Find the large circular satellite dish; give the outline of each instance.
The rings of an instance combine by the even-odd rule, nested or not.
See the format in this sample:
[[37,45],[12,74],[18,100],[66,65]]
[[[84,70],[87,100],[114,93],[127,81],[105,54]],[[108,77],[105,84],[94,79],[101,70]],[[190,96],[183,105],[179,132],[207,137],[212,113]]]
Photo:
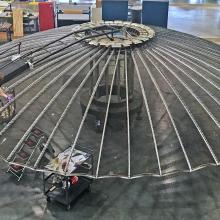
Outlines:
[[[170,30],[156,27],[152,27],[126,22],[117,21],[113,22],[89,23],[80,25],[65,27],[34,34],[1,46],[0,51],[0,65],[5,65],[17,52],[17,44],[21,42],[21,55],[19,59],[30,63],[31,68],[4,84],[6,90],[15,92],[14,98],[10,102],[2,105],[0,112],[4,111],[14,103],[15,110],[12,117],[0,125],[0,154],[2,159],[9,163],[14,170],[20,171],[24,168],[45,172],[56,172],[63,175],[81,175],[96,178],[119,177],[128,179],[142,177],[147,175],[162,176],[179,172],[193,172],[209,165],[219,165],[220,155],[219,145],[220,141],[220,47],[212,43],[193,36]],[[82,156],[93,158],[93,168],[88,172],[70,169],[69,165],[77,167]],[[73,155],[79,156],[76,164],[72,160]]]

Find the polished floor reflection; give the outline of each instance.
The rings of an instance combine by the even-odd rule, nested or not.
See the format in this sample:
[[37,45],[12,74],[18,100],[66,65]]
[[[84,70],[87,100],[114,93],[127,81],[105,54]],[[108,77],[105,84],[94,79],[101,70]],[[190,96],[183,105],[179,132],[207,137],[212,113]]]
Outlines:
[[204,38],[207,38],[217,42],[219,41],[220,43],[220,7],[218,6],[213,7],[209,6],[206,7],[202,6],[197,6],[184,5],[180,6],[170,6],[169,11],[169,13],[168,28],[197,36]]
[[173,4],[220,4],[220,1],[218,0],[170,0],[170,3]]
[[[130,181],[116,179],[102,180],[93,183],[91,193],[83,195],[69,212],[66,211],[61,207],[47,203],[42,193],[42,187],[38,177],[29,173],[22,182],[18,183],[10,176],[1,174],[0,182],[1,186],[0,191],[1,195],[0,204],[0,215],[1,219],[8,220],[14,219],[19,220],[54,220],[61,219],[70,220],[74,219],[109,220],[117,219],[126,220],[131,220],[135,219],[140,220],[189,220],[219,220],[220,210],[220,189],[219,185],[220,177],[218,167],[200,171],[191,175],[183,175],[171,177],[163,179],[147,178]],[[29,185],[32,181],[32,186]]]

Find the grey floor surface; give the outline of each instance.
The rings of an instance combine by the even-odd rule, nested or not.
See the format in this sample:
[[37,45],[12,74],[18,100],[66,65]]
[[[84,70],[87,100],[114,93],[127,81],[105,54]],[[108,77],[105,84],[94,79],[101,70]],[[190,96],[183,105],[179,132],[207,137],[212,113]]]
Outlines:
[[169,11],[168,28],[186,33],[194,35],[199,37],[206,38],[207,38],[216,42],[220,42],[220,7],[216,5],[215,6],[195,5],[187,5],[185,4],[181,5],[182,4],[174,6],[170,6]]
[[129,219],[170,220],[218,220],[220,215],[220,189],[219,185],[220,177],[218,168],[208,168],[191,175],[181,175],[164,179],[146,178],[130,181],[115,179],[100,180],[93,183],[91,194],[84,194],[77,202],[69,212],[65,211],[62,207],[47,203],[42,193],[42,185],[39,177],[32,174],[27,174],[25,178],[19,183],[8,175],[4,175],[1,171],[1,177],[0,182],[1,186],[0,191],[1,196],[0,203],[0,219],[7,220],[18,220],[43,219],[48,220],[63,219],[67,220],[74,219],[121,219],[125,220]]

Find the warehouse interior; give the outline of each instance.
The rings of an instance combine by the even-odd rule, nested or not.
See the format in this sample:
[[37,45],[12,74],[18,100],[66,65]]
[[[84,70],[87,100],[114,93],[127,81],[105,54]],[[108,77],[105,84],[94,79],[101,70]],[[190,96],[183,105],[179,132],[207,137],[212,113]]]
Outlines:
[[0,150],[0,220],[12,220],[103,219],[107,220],[116,219],[182,220],[186,219],[199,220],[219,220],[220,212],[220,176],[219,172],[220,156],[220,0],[98,0],[16,1],[0,1]]

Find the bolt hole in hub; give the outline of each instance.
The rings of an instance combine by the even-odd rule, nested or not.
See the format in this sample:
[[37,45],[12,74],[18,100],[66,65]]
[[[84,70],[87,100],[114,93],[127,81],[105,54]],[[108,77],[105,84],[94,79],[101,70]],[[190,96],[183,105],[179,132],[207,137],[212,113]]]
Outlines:
[[[111,48],[109,54],[99,65],[93,73],[91,82],[91,88],[87,90],[81,95],[80,100],[83,115],[84,113],[94,87],[100,74],[100,71],[106,62],[112,50],[120,49],[121,51],[112,91],[108,117],[108,125],[114,128],[125,127],[118,124],[126,124],[127,115],[126,96],[126,78],[125,63],[127,63],[127,73],[129,100],[129,108],[130,122],[140,116],[143,101],[140,93],[134,89],[134,65],[129,48],[142,44],[153,38],[155,34],[154,30],[144,25],[119,21],[108,21],[110,22],[90,23],[81,24],[81,29],[87,29],[87,31],[80,33],[79,37],[104,34],[102,36],[94,37],[85,40],[90,45]],[[102,131],[108,101],[110,93],[111,81],[114,69],[115,64],[117,55],[117,51],[109,64],[101,81],[98,87],[94,98],[89,110],[90,115],[94,116],[94,123],[97,130]],[[125,58],[125,50],[128,49],[127,54]]]

